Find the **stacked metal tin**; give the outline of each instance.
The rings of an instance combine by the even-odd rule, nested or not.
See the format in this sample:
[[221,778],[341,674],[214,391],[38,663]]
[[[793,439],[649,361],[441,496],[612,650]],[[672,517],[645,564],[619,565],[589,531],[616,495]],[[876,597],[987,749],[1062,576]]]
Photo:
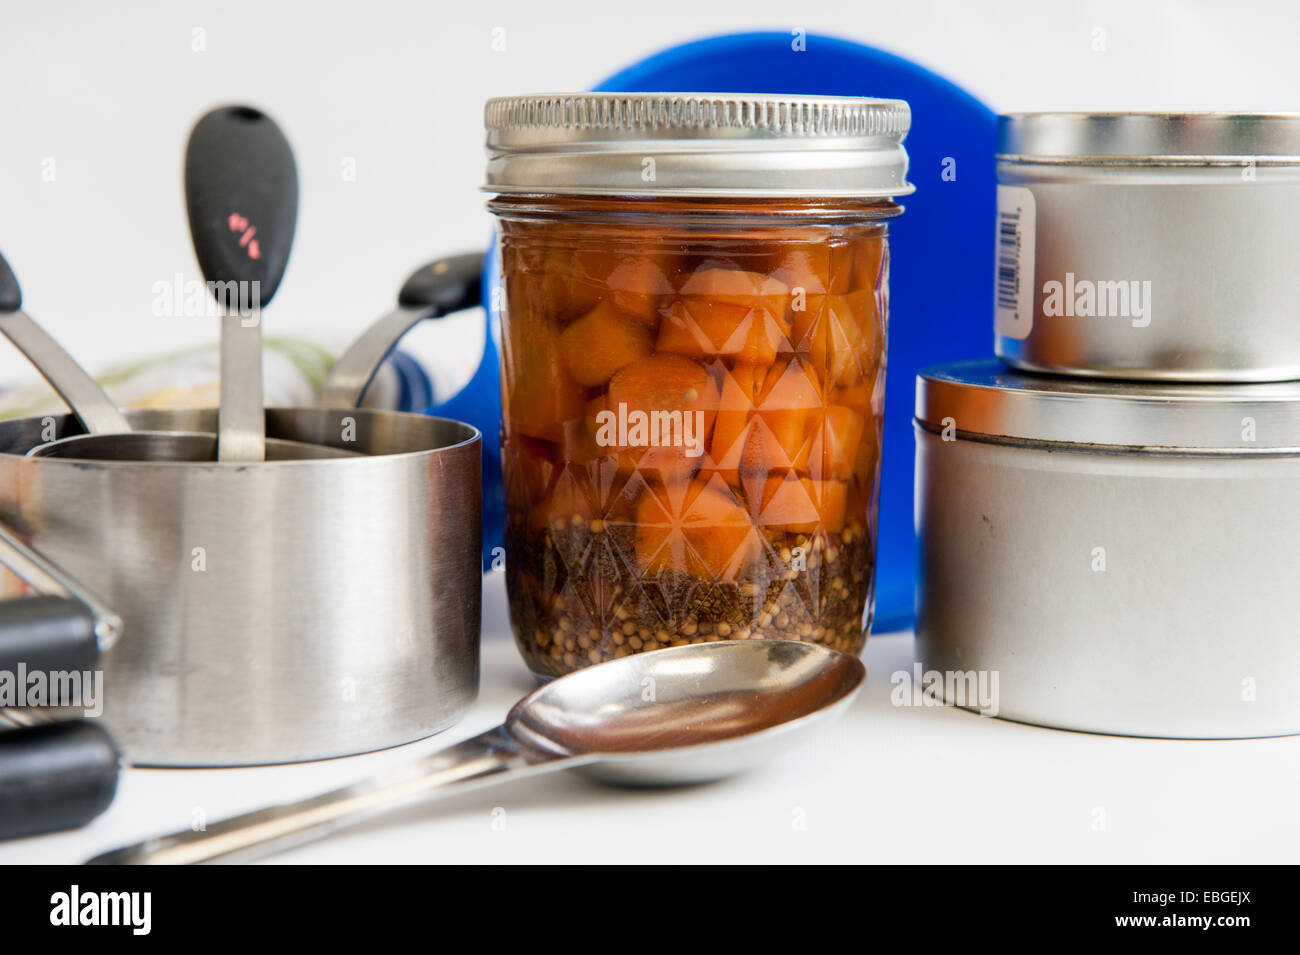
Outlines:
[[[947,701],[1022,721],[1077,730],[1161,737],[1224,738],[1300,734],[1300,114],[1046,114],[1003,116],[1000,130],[994,359],[925,369],[917,380],[917,529],[922,544],[916,645],[923,670],[942,680]],[[973,676],[998,689],[995,704],[960,698]]]

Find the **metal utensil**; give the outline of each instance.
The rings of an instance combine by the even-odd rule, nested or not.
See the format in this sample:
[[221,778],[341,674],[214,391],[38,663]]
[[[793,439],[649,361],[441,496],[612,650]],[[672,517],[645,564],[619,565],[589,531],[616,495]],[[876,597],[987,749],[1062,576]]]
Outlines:
[[0,724],[16,728],[0,731],[0,839],[16,838],[83,825],[107,809],[116,791],[121,756],[108,730],[93,719],[74,717],[85,713],[74,699],[53,699],[57,685],[65,694],[84,684],[98,664],[101,652],[110,648],[120,636],[122,622],[100,599],[59,567],[25,545],[0,524],[0,562],[27,582],[40,595],[0,601],[0,671],[26,687],[34,674],[43,674],[49,693],[40,701],[27,700],[0,710]]
[[703,782],[737,774],[790,747],[847,709],[860,689],[866,673],[860,659],[821,646],[789,641],[733,641],[679,647],[624,657],[566,675],[535,690],[512,708],[502,725],[401,768],[310,799],[240,815],[195,831],[187,830],[100,855],[90,862],[178,864],[249,859],[302,843],[421,800],[560,769],[576,769],[605,782],[645,786],[664,786]]
[[298,180],[292,151],[282,131],[268,115],[248,106],[231,106],[210,111],[201,118],[191,132],[185,158],[185,192],[192,239],[201,270],[222,311],[218,460],[255,461],[264,458],[261,309],[269,304],[283,276],[292,243],[297,213]]
[[[264,412],[272,459],[277,440],[361,453],[342,460],[275,460],[254,463],[218,462],[211,457],[216,409],[138,410],[126,413],[134,434],[117,439],[127,445],[142,431],[195,433],[208,444],[200,461],[166,451],[162,437],[144,454],[106,452],[103,460],[28,455],[33,448],[81,431],[74,416],[39,416],[0,422],[0,514],[28,543],[97,590],[126,620],[130,635],[105,656],[105,722],[134,765],[239,765],[305,760],[362,752],[428,736],[450,724],[471,704],[477,690],[481,535],[481,435],[469,425],[421,415],[353,408],[271,408]],[[443,269],[436,300],[465,294],[465,282]]]
[[[478,288],[482,267],[482,254],[472,253],[435,260],[412,272],[399,291],[397,308],[374,322],[344,353],[332,368],[322,387],[318,404],[323,408],[346,409],[359,406],[380,367],[408,331],[422,321],[452,313],[479,304]],[[47,443],[28,453],[33,455],[105,460],[202,461],[215,460],[219,436],[163,433],[131,439],[124,436],[74,436]],[[325,444],[317,445],[263,437],[266,460],[293,460],[350,456],[357,453]]]
[[343,408],[359,406],[378,369],[408,331],[421,321],[472,307],[480,302],[479,287],[484,257],[476,252],[440,259],[422,266],[409,275],[399,292],[397,307],[376,321],[348,348],[331,369],[322,387],[319,402],[322,407]]
[[[408,331],[421,322],[478,305],[483,255],[468,253],[428,262],[410,274],[399,291],[397,307],[374,322],[341,356],[329,373],[321,389],[318,404],[324,408],[344,409],[359,407],[377,372]],[[137,440],[89,436],[74,436],[47,443],[28,453],[32,455],[113,460],[195,461],[214,460],[217,436],[167,433]],[[266,460],[294,460],[348,456],[357,453],[331,446],[264,438]]]
[[23,310],[21,289],[16,277],[5,258],[0,253],[0,331],[35,367],[73,412],[86,430],[92,434],[121,432],[129,429],[126,420],[110,398],[81,366],[40,326]]
[[[362,454],[340,459],[254,462],[66,459],[25,455],[52,425],[56,434],[78,426],[70,414],[0,421],[0,516],[29,544],[101,594],[126,622],[126,636],[104,658],[104,720],[132,764],[206,766],[298,761],[361,752],[427,736],[454,722],[477,692],[481,576],[481,438],[474,428],[444,419],[388,411],[272,408],[266,411],[266,432],[275,439],[352,448]],[[214,433],[216,409],[147,409],[127,412],[128,421],[139,430]]]
[[[22,309],[21,287],[6,260],[0,254],[0,331],[31,363],[67,405],[88,434],[75,434],[31,447],[29,456],[111,460],[208,461],[217,459],[216,435],[169,432],[131,432],[128,420],[93,378],[38,324]],[[357,456],[357,452],[348,449],[272,438],[265,443],[265,456],[272,460],[295,460]]]
[[352,449],[265,438],[261,366],[260,310],[271,300],[282,278],[293,238],[297,204],[296,169],[287,141],[275,123],[258,110],[236,106],[213,110],[200,119],[191,134],[186,160],[186,196],[194,248],[209,288],[222,312],[221,411],[218,416],[219,434],[164,432],[126,434],[130,425],[110,399],[51,337],[17,308],[22,303],[16,280],[0,258],[0,327],[71,407],[89,434],[69,436],[31,448],[30,456],[122,461],[299,460],[356,456]]

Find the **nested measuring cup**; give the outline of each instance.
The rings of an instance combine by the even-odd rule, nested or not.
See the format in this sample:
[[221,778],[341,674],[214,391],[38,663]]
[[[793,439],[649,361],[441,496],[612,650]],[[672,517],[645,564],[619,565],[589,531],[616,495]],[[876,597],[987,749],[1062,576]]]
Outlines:
[[587,94],[494,100],[488,104],[490,209],[498,216],[503,281],[503,463],[507,491],[506,566],[512,625],[529,667],[543,677],[642,650],[720,639],[779,638],[814,641],[855,653],[863,646],[871,609],[888,300],[887,220],[902,211],[893,198],[909,192],[903,139],[910,119],[905,102],[866,99],[667,94]]

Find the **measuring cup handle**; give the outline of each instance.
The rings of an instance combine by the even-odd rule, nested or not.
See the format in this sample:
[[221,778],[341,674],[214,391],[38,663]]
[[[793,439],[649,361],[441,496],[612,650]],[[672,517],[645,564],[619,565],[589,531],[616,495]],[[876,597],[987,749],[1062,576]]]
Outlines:
[[119,776],[120,754],[107,731],[92,720],[81,719],[0,732],[0,799],[0,839],[16,838],[84,825],[105,810],[113,801]]
[[21,288],[16,277],[4,256],[0,253],[0,313],[7,313],[19,311],[22,306],[22,297]]
[[22,310],[22,292],[16,277],[4,257],[0,253],[0,331],[31,363],[75,414],[89,433],[118,433],[131,430],[126,419],[104,391],[58,343]]
[[89,860],[90,864],[190,864],[221,861],[248,861],[289,846],[306,843],[348,825],[356,824],[420,800],[572,765],[574,759],[522,747],[500,726],[439,752],[379,776],[308,799],[239,815],[207,826],[203,831],[186,830],[113,851]]
[[98,651],[108,650],[119,639],[123,626],[121,618],[107,606],[104,600],[62,568],[25,543],[13,529],[0,522],[0,565],[6,567],[39,593],[66,598],[82,606],[93,619],[93,631]]
[[[116,789],[120,756],[107,730],[87,719],[41,724],[52,717],[47,709],[0,710],[0,718],[22,728],[0,732],[0,840],[81,826],[101,813],[111,803]],[[29,687],[28,674],[44,674],[46,687],[54,688],[57,675],[77,679],[81,685],[98,664],[101,649],[110,644],[120,631],[121,621],[65,573],[0,524],[0,562],[36,589],[55,592],[0,602],[0,671],[9,675],[15,686]],[[13,701],[23,706],[74,705],[76,701],[47,696],[39,700]]]
[[481,304],[481,276],[484,256],[480,253],[468,253],[441,259],[414,272],[403,286],[398,297],[399,307],[378,320],[349,347],[330,371],[321,390],[320,404],[325,408],[346,409],[357,407],[379,368],[401,339],[413,326],[426,319],[437,318]]
[[97,665],[99,652],[94,616],[80,601],[63,596],[41,595],[33,597],[12,599],[0,602],[0,671],[16,675],[23,667],[28,673],[57,671],[78,672],[89,670]]

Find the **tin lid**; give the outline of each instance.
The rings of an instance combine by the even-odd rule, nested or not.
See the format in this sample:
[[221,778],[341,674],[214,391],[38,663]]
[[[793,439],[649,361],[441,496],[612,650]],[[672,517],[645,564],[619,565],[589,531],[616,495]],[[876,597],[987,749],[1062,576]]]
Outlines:
[[697,197],[892,197],[911,193],[914,187],[906,182],[907,154],[902,144],[910,124],[910,107],[900,100],[821,96],[707,93],[572,93],[494,98],[485,105],[488,160],[486,192]]
[[1300,450],[1300,382],[1249,384],[1159,384],[1044,376],[1015,372],[993,359],[952,363],[923,369],[916,378],[916,418],[923,426],[939,432],[948,426],[965,435],[1130,450],[1248,453]]
[[1185,165],[1239,165],[1246,160],[1265,165],[1300,164],[1300,113],[1235,114],[1231,113],[1121,113],[1043,112],[999,116],[998,159],[1006,161],[1065,164]]

